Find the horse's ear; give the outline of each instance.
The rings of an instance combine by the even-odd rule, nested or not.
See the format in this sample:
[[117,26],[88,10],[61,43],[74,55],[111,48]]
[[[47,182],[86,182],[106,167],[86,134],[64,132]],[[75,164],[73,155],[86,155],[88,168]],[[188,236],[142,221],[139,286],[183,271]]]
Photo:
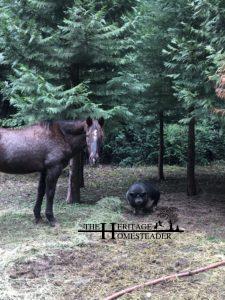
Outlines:
[[99,124],[102,128],[103,126],[105,121],[103,117],[101,117],[98,121]]
[[88,127],[92,126],[93,122],[92,118],[90,116],[86,119],[86,123]]

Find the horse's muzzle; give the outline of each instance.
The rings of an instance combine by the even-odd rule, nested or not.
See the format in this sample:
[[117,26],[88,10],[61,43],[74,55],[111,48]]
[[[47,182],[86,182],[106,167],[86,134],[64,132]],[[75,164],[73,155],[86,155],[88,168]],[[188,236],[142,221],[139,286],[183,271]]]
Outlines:
[[93,166],[97,164],[99,160],[99,155],[97,154],[93,155],[90,155],[89,160],[89,164]]
[[92,166],[96,166],[98,164],[99,160],[98,158],[89,158],[89,164]]

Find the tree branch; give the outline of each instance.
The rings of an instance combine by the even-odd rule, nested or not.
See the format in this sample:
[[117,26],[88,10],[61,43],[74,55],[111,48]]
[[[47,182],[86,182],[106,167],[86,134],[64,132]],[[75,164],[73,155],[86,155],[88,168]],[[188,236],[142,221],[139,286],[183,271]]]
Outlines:
[[200,268],[195,270],[178,273],[173,274],[166,276],[164,276],[158,279],[148,281],[142,284],[136,285],[137,286],[132,286],[120,291],[115,293],[110,296],[107,297],[103,300],[111,300],[116,299],[120,297],[125,294],[132,292],[138,289],[142,288],[146,286],[150,286],[154,285],[171,280],[173,280],[177,278],[191,276],[200,273],[205,272],[211,269],[217,268],[223,266],[225,266],[225,260],[223,260],[223,261],[208,265],[208,266]]

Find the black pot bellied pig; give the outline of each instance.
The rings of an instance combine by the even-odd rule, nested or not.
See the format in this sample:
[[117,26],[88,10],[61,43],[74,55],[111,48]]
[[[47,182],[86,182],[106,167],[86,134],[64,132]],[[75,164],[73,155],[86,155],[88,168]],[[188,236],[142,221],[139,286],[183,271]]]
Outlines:
[[131,185],[126,194],[126,198],[128,202],[134,210],[134,213],[137,214],[141,212],[144,213],[150,213],[152,212],[154,207],[158,205],[157,204],[160,198],[160,192],[148,181],[142,181],[140,182],[136,182]]

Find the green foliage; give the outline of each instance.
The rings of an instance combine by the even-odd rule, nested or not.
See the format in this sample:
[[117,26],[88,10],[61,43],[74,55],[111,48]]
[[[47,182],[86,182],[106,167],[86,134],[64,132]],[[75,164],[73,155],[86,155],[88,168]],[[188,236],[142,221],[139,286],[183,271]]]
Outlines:
[[200,26],[202,22],[202,16],[196,13],[196,8],[192,1],[187,1],[182,9],[184,13],[180,20],[180,23],[177,23],[175,27],[169,29],[169,33],[171,41],[164,53],[169,59],[165,64],[170,73],[169,76],[172,80],[176,96],[181,102],[185,109],[191,108],[195,115],[200,114],[201,116],[203,108],[208,108],[206,104],[208,104],[207,99],[208,94],[210,91],[210,85],[205,75],[204,70],[206,70],[208,62],[207,61],[208,52],[204,42],[204,37],[202,34]]
[[17,109],[17,113],[14,115],[13,120],[6,120],[5,124],[6,126],[8,121],[11,126],[16,119],[16,124],[33,123],[42,120],[66,118],[65,119],[77,117],[81,117],[89,111],[91,115],[93,107],[88,97],[87,89],[84,84],[80,84],[70,89],[64,90],[62,86],[57,86],[45,80],[45,78],[40,75],[39,76],[35,70],[28,69],[22,65],[20,68],[15,71],[17,77],[13,76],[10,77],[10,83],[5,88],[5,94],[10,100],[12,105]]
[[223,135],[220,131],[221,126],[208,111],[217,106],[224,107],[225,103],[219,102],[214,92],[215,85],[220,77],[217,71],[224,72],[224,43],[225,5],[223,0],[177,0],[166,1],[160,0],[130,0],[58,1],[49,0],[15,1],[2,0],[0,4],[0,84],[1,88],[0,107],[4,110],[3,97],[10,102],[12,108],[10,117],[5,113],[0,114],[7,119],[1,119],[2,125],[15,126],[47,119],[66,119],[83,118],[87,116],[111,118],[110,122],[106,122],[106,136],[103,161],[125,165],[142,164],[156,164],[158,160],[158,136],[159,132],[157,117],[158,112],[163,112],[165,117],[165,163],[184,165],[186,160],[187,134],[186,126],[193,115],[197,119],[196,140],[197,162],[201,164],[207,163],[206,151],[212,151],[217,159],[223,159]]
[[170,165],[185,165],[186,161],[187,147],[187,127],[179,124],[170,124],[165,127],[165,163],[169,164]]
[[[137,124],[127,124],[127,125],[114,132],[114,135],[107,136],[104,147],[104,154],[103,161],[110,162],[123,166],[144,165],[153,165],[157,164],[158,158],[158,125],[143,128],[138,126]],[[196,162],[200,165],[206,165],[210,163],[210,159],[217,160],[225,160],[225,155],[224,151],[225,147],[225,135],[221,129],[218,121],[207,118],[199,122],[196,128]],[[167,124],[164,131],[165,147],[165,164],[186,166],[187,146],[187,125],[177,123],[175,124]],[[211,152],[212,157],[209,156],[209,152]]]
[[104,149],[104,155],[103,160],[110,160],[114,163],[118,163],[122,166],[129,166],[141,164],[146,164],[155,163],[157,159],[157,129],[153,130],[148,128],[142,128],[136,124],[127,124],[127,125],[114,131],[112,135],[108,136],[105,142]]
[[4,0],[1,4],[0,39],[2,43],[2,62],[10,66],[11,70],[8,80],[4,82],[4,95],[17,110],[15,116],[3,123],[9,125],[18,125],[48,118],[81,118],[90,114],[94,117],[102,115],[106,117],[117,114],[128,115],[127,109],[116,101],[110,101],[110,88],[106,89],[107,82],[117,75],[122,52],[118,51],[122,35],[124,36],[126,29],[126,24],[121,21],[119,26],[106,19],[104,7],[97,9],[98,3],[83,1],[68,1],[64,3],[49,1],[34,1],[23,1],[17,2],[13,5]]

